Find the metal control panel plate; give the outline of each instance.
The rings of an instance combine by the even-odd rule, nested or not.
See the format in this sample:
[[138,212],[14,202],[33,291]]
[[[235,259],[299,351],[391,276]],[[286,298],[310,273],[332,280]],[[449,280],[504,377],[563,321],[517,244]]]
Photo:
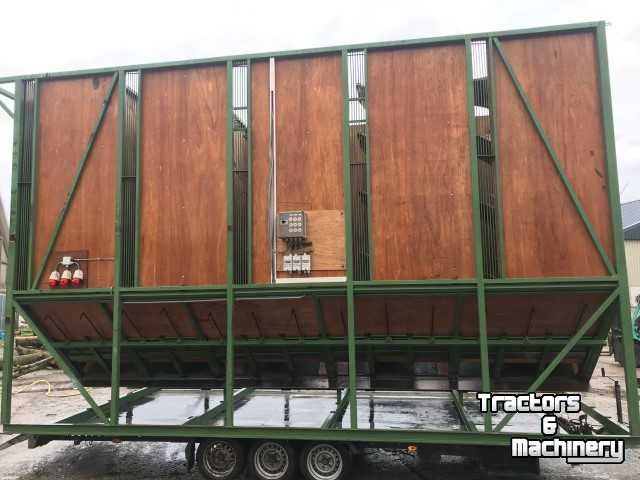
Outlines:
[[302,211],[291,211],[287,212],[280,212],[278,215],[278,221],[277,236],[282,239],[289,238],[306,238],[307,234],[307,223],[306,214]]

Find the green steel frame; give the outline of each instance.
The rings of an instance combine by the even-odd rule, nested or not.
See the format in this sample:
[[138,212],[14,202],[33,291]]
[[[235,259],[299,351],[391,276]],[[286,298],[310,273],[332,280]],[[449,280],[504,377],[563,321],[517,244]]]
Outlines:
[[[612,308],[622,317],[629,432],[587,406],[584,411],[604,425],[608,434],[625,437],[633,442],[640,441],[640,419],[631,326],[619,200],[604,22],[595,22],[533,29],[335,47],[113,68],[0,78],[0,83],[15,82],[14,146],[5,353],[5,371],[12,371],[12,350],[16,313],[27,319],[72,380],[78,376],[60,350],[111,347],[111,402],[99,407],[79,381],[75,384],[90,405],[90,410],[66,420],[73,424],[29,425],[11,424],[11,375],[3,375],[1,420],[5,431],[62,438],[72,435],[90,438],[135,438],[188,440],[209,437],[360,441],[369,442],[430,443],[507,446],[513,433],[501,433],[508,417],[493,427],[490,416],[485,416],[484,431],[478,431],[465,414],[461,394],[455,389],[450,395],[464,427],[460,432],[421,430],[394,431],[358,429],[357,408],[356,348],[378,345],[446,346],[453,350],[469,346],[480,350],[482,391],[491,390],[489,346],[499,349],[537,345],[557,352],[528,389],[535,392],[574,347],[599,349],[604,341],[601,335],[585,337],[586,332]],[[465,46],[467,101],[469,127],[475,266],[476,278],[461,280],[393,281],[353,281],[349,131],[348,51],[454,44]],[[232,92],[234,59],[250,62],[256,59],[315,55],[339,52],[342,66],[344,184],[346,283],[255,285],[235,285],[233,279],[233,114]],[[142,120],[142,76],[149,70],[183,68],[214,63],[227,64],[227,276],[225,284],[175,288],[124,288],[121,284],[122,245],[121,236],[125,77],[127,71],[138,71],[140,82],[137,115],[138,128]],[[471,60],[471,40],[486,39],[491,60],[495,51],[508,72],[533,123],[610,274],[602,277],[540,278],[517,279],[507,278],[485,279],[483,273],[480,220],[478,161],[475,149],[475,122]],[[615,249],[615,265],[611,263],[594,232],[567,176],[500,43],[503,39],[572,31],[590,31],[596,34],[609,194]],[[27,291],[15,290],[16,262],[16,220],[19,209],[36,207],[19,205],[17,172],[22,158],[25,80],[100,75],[113,74],[105,101],[42,261]],[[337,345],[348,349],[348,387],[332,415],[325,421],[324,428],[250,428],[233,426],[235,406],[251,390],[234,391],[234,350],[236,346],[280,347],[289,345],[330,348]],[[292,296],[314,297],[320,322],[323,316],[317,298],[342,295],[347,301],[347,337],[328,337],[324,330],[319,338],[236,339],[230,334],[222,341],[203,338],[138,341],[122,339],[122,305],[128,302],[182,302],[189,318],[194,319],[189,302],[216,299],[226,302],[226,331],[233,332],[233,305],[246,299]],[[110,289],[84,289],[76,291],[38,291],[37,286],[53,247],[116,84],[119,90],[118,111],[114,288]],[[204,426],[202,418],[185,425],[163,426],[118,425],[118,417],[125,408],[155,392],[152,388],[120,399],[120,364],[122,348],[213,346],[226,348],[224,402],[206,415],[224,416],[224,427]],[[355,297],[369,295],[445,295],[477,297],[479,337],[355,337]],[[490,295],[554,292],[603,292],[609,296],[570,338],[487,337],[485,298]],[[46,339],[30,315],[29,306],[40,302],[98,302],[112,321],[113,341],[57,342]],[[338,421],[350,405],[350,428],[339,428]],[[76,424],[91,414],[99,418],[104,424]],[[140,158],[139,127],[136,140],[137,162]],[[498,238],[502,255],[502,231]],[[136,253],[140,249],[136,230]],[[138,174],[137,195],[141,192]],[[251,162],[249,158],[249,177],[251,182]],[[32,141],[37,144],[37,131]]]

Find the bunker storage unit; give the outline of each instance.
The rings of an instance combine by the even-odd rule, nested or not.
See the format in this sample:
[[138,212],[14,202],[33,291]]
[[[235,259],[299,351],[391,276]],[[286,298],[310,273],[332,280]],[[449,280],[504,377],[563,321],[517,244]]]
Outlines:
[[[33,446],[54,439],[176,440],[198,444],[200,469],[210,478],[233,478],[246,461],[259,478],[284,478],[297,463],[311,479],[337,479],[345,475],[349,452],[361,445],[416,445],[427,453],[446,447],[507,446],[516,431],[540,438],[539,422],[523,421],[524,415],[480,415],[474,391],[581,391],[587,387],[612,321],[622,316],[629,428],[619,425],[585,405],[585,412],[605,427],[602,435],[638,440],[640,425],[619,202],[604,22],[566,26],[241,56],[0,79],[15,85],[15,130],[5,359],[9,359],[16,315],[26,319],[90,404],[88,411],[46,426],[11,423],[11,375],[3,376],[2,419],[5,431],[31,435]],[[86,388],[111,386],[111,402],[98,406]],[[144,389],[121,397],[122,387]]]

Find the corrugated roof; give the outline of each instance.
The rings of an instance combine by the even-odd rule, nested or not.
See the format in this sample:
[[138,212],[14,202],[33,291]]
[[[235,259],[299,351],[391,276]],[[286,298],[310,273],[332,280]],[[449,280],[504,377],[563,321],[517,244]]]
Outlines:
[[624,203],[621,205],[623,230],[627,231],[626,230],[636,225],[640,224],[640,200],[636,200]]

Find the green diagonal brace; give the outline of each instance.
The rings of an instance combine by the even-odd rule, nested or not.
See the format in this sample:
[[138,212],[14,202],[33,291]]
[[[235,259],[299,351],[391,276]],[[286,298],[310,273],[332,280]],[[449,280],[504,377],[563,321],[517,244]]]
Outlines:
[[615,275],[615,271],[612,264],[599,239],[574,189],[561,164],[556,152],[544,130],[538,117],[534,110],[505,53],[498,38],[493,38],[494,44],[525,107],[548,153],[551,158],[555,168],[563,183],[590,236],[604,263],[610,275]]
[[117,83],[118,74],[114,73],[112,80],[104,99],[102,107],[92,131],[89,137],[85,150],[78,166],[63,206],[59,214],[57,222],[52,233],[40,265],[35,276],[32,285],[32,289],[38,288],[37,287],[50,255],[53,249],[67,213],[69,209],[75,193],[88,159],[90,155],[110,102],[114,90]]
[[344,392],[344,394],[335,411],[332,411],[322,424],[321,429],[334,429],[340,427],[345,413],[347,408],[350,403],[350,396],[348,390]]
[[477,432],[477,429],[474,423],[470,420],[466,414],[463,403],[462,393],[454,389],[451,393],[452,399],[462,425],[465,430],[468,431]]
[[2,108],[12,119],[14,118],[14,114],[5,103],[0,100],[0,108]]
[[2,95],[12,100],[15,100],[15,95],[13,94],[9,91],[1,87],[0,88],[0,95]]
[[[217,418],[224,415],[227,410],[226,407],[226,402],[221,402],[220,404],[201,415],[190,419],[183,425],[205,425],[210,423]],[[256,389],[252,387],[243,389],[234,395],[232,396],[231,409],[234,410],[237,408],[238,404],[252,394]]]
[[[578,342],[595,323],[600,319],[602,315],[607,309],[618,297],[620,293],[618,288],[612,293],[607,298],[600,306],[578,330],[562,349],[554,358],[528,389],[527,392],[532,392],[538,389],[546,380],[565,357],[574,347]],[[516,413],[509,413],[499,422],[493,431],[499,432],[509,421]]]
[[56,361],[59,366],[68,376],[75,387],[89,404],[95,413],[104,423],[108,423],[108,418],[104,413],[81,383],[73,371],[73,368],[69,366],[60,353],[52,346],[47,337],[32,318],[30,314],[21,307],[17,302],[13,302],[14,308],[22,317],[26,319],[33,331],[38,337],[47,351]]

